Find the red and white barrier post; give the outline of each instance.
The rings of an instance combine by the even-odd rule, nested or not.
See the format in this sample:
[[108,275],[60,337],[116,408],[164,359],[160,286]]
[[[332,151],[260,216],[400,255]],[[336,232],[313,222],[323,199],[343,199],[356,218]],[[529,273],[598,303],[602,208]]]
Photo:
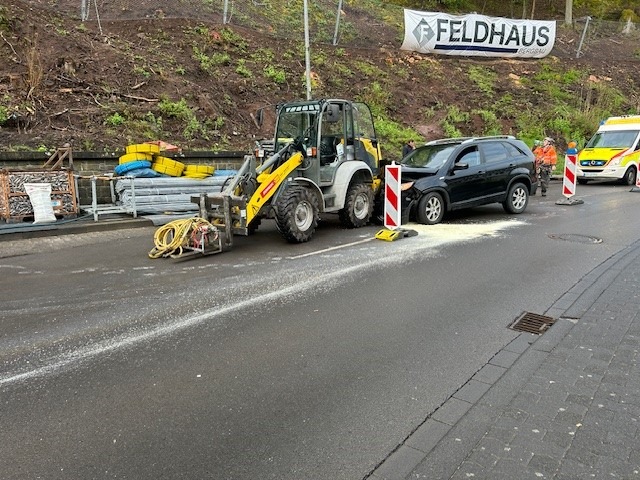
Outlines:
[[394,163],[385,167],[385,192],[384,215],[384,219],[383,223],[385,228],[392,230],[398,229],[401,225],[401,166]]
[[575,195],[576,187],[577,165],[577,151],[575,142],[569,142],[565,157],[565,162],[563,184],[563,195],[568,199]]
[[576,192],[577,166],[577,155],[576,142],[572,141],[568,143],[568,148],[565,155],[565,161],[563,181],[562,194],[566,197],[564,201],[557,201],[556,204],[567,204],[569,205],[582,204],[584,201],[573,198]]
[[401,227],[402,219],[401,177],[401,165],[394,162],[392,164],[385,167],[385,173],[383,223],[385,228],[376,233],[376,238],[381,240],[392,241],[402,238],[418,235],[417,231]]

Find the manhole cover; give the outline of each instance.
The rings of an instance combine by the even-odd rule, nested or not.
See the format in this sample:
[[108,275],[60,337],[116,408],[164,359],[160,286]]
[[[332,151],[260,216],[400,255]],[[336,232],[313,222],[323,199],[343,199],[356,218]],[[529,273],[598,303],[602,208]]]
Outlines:
[[548,234],[548,238],[573,242],[577,243],[598,244],[603,243],[603,239],[591,236],[576,234]]
[[550,328],[556,320],[554,318],[529,312],[524,312],[509,325],[509,328],[518,331],[536,334],[542,334]]

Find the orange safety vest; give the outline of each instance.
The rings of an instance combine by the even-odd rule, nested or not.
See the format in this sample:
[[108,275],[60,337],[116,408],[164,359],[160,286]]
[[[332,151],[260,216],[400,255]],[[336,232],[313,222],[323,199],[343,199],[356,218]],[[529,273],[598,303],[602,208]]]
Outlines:
[[552,166],[555,167],[557,160],[557,154],[555,149],[552,144],[546,147],[542,148],[537,148],[534,152],[536,159],[536,163],[540,165]]

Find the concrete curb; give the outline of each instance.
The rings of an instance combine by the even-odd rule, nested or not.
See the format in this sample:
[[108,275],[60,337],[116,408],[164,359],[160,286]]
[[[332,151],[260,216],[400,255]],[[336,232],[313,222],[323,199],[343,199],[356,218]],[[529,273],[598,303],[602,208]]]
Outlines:
[[128,217],[117,218],[94,221],[92,216],[64,220],[51,224],[36,225],[23,223],[17,224],[4,224],[0,225],[0,241],[20,240],[34,238],[48,237],[54,235],[77,234],[146,227],[153,226],[153,222],[148,219],[140,217],[136,218]]

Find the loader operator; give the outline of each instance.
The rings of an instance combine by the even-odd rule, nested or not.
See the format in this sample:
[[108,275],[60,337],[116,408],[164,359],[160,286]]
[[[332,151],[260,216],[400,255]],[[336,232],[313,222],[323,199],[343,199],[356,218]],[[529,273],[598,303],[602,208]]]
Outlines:
[[542,146],[535,149],[534,154],[536,158],[536,166],[539,174],[542,196],[546,196],[546,192],[548,188],[551,172],[555,169],[557,160],[557,154],[554,145],[554,139],[547,137],[542,141]]

